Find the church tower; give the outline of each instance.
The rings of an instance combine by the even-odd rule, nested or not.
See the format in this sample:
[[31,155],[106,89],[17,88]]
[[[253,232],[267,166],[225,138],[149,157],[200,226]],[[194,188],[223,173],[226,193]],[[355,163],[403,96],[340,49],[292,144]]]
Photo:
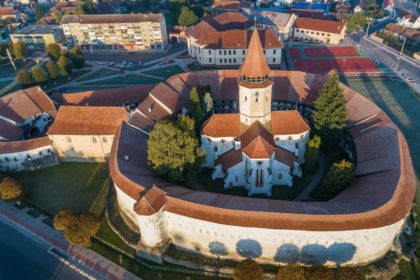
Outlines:
[[265,57],[259,36],[258,31],[254,29],[245,58],[240,68],[239,101],[240,121],[246,125],[250,125],[257,120],[264,124],[271,122],[272,83],[272,82],[268,77],[270,70]]

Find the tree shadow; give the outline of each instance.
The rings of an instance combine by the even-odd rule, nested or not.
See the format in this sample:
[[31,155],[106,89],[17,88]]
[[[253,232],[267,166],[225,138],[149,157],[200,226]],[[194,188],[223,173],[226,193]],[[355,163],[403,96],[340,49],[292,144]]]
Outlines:
[[236,244],[236,250],[238,254],[244,257],[254,259],[252,258],[257,258],[261,256],[262,254],[262,248],[259,242],[256,241],[251,239],[241,239],[243,240],[239,240]]

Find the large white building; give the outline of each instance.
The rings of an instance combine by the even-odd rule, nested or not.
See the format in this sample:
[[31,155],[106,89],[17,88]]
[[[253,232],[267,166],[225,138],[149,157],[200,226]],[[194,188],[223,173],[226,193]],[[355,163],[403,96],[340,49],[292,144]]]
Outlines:
[[116,131],[122,122],[128,120],[128,111],[123,107],[87,106],[61,106],[54,122],[48,131],[48,135],[51,140],[58,155],[62,161],[80,161],[103,162],[108,158]]
[[343,42],[346,30],[346,25],[340,22],[325,20],[308,18],[298,17],[295,22],[294,31],[294,40],[300,40],[319,43],[335,44],[339,44]]
[[[207,65],[239,65],[243,62],[251,37],[254,24],[247,16],[236,13],[227,13],[208,18],[196,25],[186,30],[185,34],[187,38],[188,50],[189,54],[197,59],[200,64]],[[281,55],[283,44],[278,33],[273,29],[265,29],[259,31],[259,36],[261,40],[266,61],[271,65],[281,65]]]
[[283,41],[287,40],[293,36],[293,30],[294,24],[297,18],[296,14],[290,13],[285,13],[266,11],[258,11],[258,9],[255,13],[256,19],[256,25],[258,29],[263,29],[270,28],[275,30],[280,36]]
[[215,114],[207,120],[203,127],[201,136],[202,148],[206,151],[207,157],[205,166],[215,168],[212,175],[213,179],[224,178],[224,188],[242,186],[246,187],[249,195],[260,193],[271,195],[273,185],[283,185],[292,186],[294,175],[301,177],[302,173],[299,164],[304,162],[304,153],[306,142],[309,136],[310,127],[296,110],[272,112],[271,106],[272,102],[272,82],[269,78],[270,69],[266,61],[256,28],[253,33],[245,59],[240,69],[239,98],[239,114]]
[[78,45],[84,48],[95,48],[113,50],[120,50],[120,49],[141,51],[146,50],[164,50],[168,44],[165,17],[161,14],[104,14],[102,15],[66,15],[62,18],[61,23],[68,45]]

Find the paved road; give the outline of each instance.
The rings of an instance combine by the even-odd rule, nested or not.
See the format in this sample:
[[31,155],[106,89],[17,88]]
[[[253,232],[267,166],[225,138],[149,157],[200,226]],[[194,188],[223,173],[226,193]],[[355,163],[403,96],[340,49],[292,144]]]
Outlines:
[[65,265],[52,255],[48,253],[46,247],[28,237],[0,220],[0,279],[15,280],[29,279],[34,280],[44,280],[48,279],[55,280],[72,280],[87,279],[78,273]]

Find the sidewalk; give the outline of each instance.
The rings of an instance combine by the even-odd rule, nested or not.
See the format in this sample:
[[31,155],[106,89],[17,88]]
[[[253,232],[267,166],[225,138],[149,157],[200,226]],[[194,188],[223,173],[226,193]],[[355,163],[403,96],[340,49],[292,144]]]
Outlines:
[[41,219],[34,218],[26,213],[27,207],[20,210],[9,203],[0,200],[0,219],[2,219],[7,223],[38,242],[42,243],[54,251],[60,252],[62,254],[56,254],[58,258],[70,267],[90,279],[134,280],[141,279],[130,273],[107,259],[88,249],[87,248],[72,246],[65,240],[62,232],[55,230],[42,222]]

